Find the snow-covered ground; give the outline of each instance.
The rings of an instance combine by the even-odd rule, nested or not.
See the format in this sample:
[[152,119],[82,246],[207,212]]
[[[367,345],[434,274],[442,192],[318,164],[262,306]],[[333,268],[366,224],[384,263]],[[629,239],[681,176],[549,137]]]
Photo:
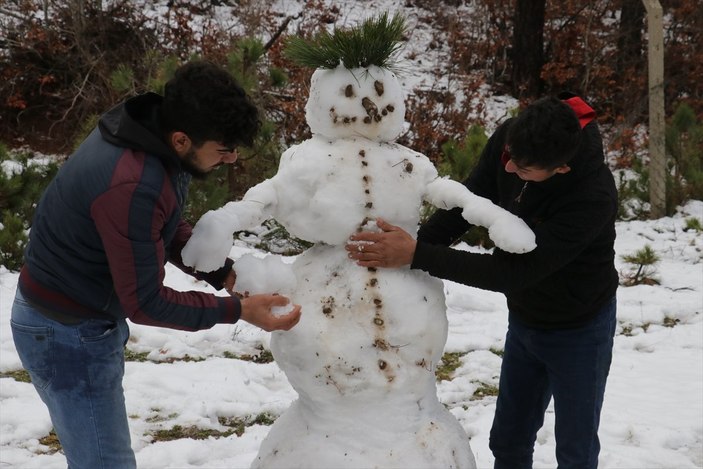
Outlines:
[[[618,267],[624,274],[630,267],[619,256],[632,254],[648,245],[660,256],[656,275],[662,284],[621,287],[618,292],[618,323],[614,357],[601,423],[601,468],[654,469],[703,468],[703,234],[685,229],[687,219],[694,217],[703,222],[703,201],[693,201],[674,217],[650,221],[618,222],[616,247]],[[269,334],[243,323],[192,333],[133,325],[128,350],[138,353],[148,352],[147,362],[128,361],[124,383],[134,451],[140,468],[248,468],[270,426],[256,424],[246,427],[242,435],[153,442],[152,432],[177,426],[225,431],[232,428],[222,424],[234,418],[253,418],[262,413],[279,416],[296,395],[275,363],[258,363],[232,357],[259,354],[258,348],[268,349]],[[446,282],[449,336],[445,352],[464,352],[453,379],[438,383],[439,398],[459,420],[471,438],[471,444],[479,468],[493,467],[487,439],[496,400],[492,395],[478,399],[474,394],[479,387],[497,386],[503,344],[506,322],[506,307],[502,295]],[[52,429],[48,413],[30,384],[0,377],[0,468],[66,468],[64,456],[39,443]],[[18,275],[0,267],[0,373],[21,369],[12,339],[8,320]],[[535,447],[535,468],[555,467],[553,414],[550,408]],[[167,284],[178,289],[209,289],[207,285],[192,280],[175,269],[168,269]],[[231,253],[235,258],[253,250],[239,241]]]

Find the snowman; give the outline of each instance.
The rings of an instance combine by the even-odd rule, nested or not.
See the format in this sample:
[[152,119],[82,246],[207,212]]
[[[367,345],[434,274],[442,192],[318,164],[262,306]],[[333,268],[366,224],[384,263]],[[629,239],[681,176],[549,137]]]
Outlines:
[[[442,356],[448,329],[443,283],[421,271],[406,269],[378,269],[361,267],[348,258],[344,247],[353,232],[378,229],[374,221],[380,217],[415,234],[423,200],[441,208],[462,207],[464,217],[473,224],[485,226],[496,245],[509,252],[525,252],[534,248],[534,235],[522,220],[475,195],[459,183],[440,177],[428,157],[394,142],[403,129],[405,109],[401,86],[388,65],[389,56],[371,57],[378,48],[378,37],[383,37],[386,54],[393,53],[403,30],[403,18],[382,16],[350,30],[324,34],[316,43],[298,41],[298,51],[307,49],[328,54],[326,62],[316,62],[305,112],[313,137],[283,152],[277,175],[251,188],[242,199],[205,214],[194,228],[192,237],[183,252],[183,261],[203,272],[219,268],[232,247],[232,232],[252,228],[273,217],[293,235],[316,244],[290,262],[272,254],[263,258],[248,254],[236,261],[237,290],[252,293],[277,292],[294,299],[304,312],[298,325],[288,332],[273,332],[270,345],[274,358],[299,396],[274,423],[251,467],[274,468],[403,468],[414,467],[475,468],[468,436],[456,418],[437,401],[435,369]],[[338,38],[358,41],[359,61],[327,47]]]

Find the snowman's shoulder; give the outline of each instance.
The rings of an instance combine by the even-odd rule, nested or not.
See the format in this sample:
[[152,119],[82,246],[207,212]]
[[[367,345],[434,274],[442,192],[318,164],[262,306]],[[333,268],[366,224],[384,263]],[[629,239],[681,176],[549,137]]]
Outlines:
[[417,161],[423,164],[432,164],[430,159],[425,155],[401,144],[393,142],[389,142],[387,143],[379,143],[378,146],[380,150],[386,149],[389,153],[400,154],[408,158],[411,158],[411,161]]
[[323,166],[326,164],[330,164],[333,157],[333,151],[330,143],[324,140],[317,138],[313,138],[289,147],[281,156],[279,166],[279,172],[282,170],[288,170],[305,169]]
[[412,156],[414,162],[421,165],[429,167],[434,167],[434,166],[431,160],[425,155],[421,153],[411,149],[407,149]]
[[422,174],[426,179],[430,180],[435,178],[437,174],[437,170],[431,160],[425,155],[402,145],[397,143],[388,143],[383,145],[389,150],[386,154],[388,159],[393,161],[393,162],[401,158],[404,164],[410,163],[411,167],[416,174]]

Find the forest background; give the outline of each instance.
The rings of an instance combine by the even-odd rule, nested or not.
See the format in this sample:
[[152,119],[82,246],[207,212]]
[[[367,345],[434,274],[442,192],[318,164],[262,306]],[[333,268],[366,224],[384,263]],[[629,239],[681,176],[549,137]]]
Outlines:
[[[14,160],[22,168],[0,173],[0,263],[11,270],[18,268],[35,201],[51,175],[94,126],[100,114],[127,96],[150,90],[159,91],[179,63],[197,56],[227,66],[264,111],[265,123],[253,150],[244,150],[236,164],[193,186],[187,214],[191,223],[204,213],[242,195],[248,188],[275,173],[282,150],[311,136],[303,115],[312,70],[296,66],[284,56],[286,38],[292,35],[309,37],[330,26],[344,24],[345,1],[301,0],[262,2],[254,0],[141,1],[107,0],[5,0],[0,6],[0,161]],[[567,90],[581,95],[597,110],[612,170],[619,170],[620,219],[648,217],[648,111],[646,10],[641,0],[408,0],[391,2],[406,19],[416,47],[401,51],[407,74],[416,66],[436,79],[408,90],[406,119],[409,126],[398,142],[429,156],[443,174],[462,180],[472,167],[494,123],[482,110],[486,95],[514,97],[522,105],[539,96]],[[688,199],[703,200],[703,3],[696,0],[663,0],[665,53],[665,96],[667,123],[667,215]]]

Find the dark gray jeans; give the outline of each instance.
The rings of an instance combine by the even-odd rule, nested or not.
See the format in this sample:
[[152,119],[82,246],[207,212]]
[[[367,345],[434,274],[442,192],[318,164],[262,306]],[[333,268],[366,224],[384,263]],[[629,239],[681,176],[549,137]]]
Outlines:
[[580,328],[560,330],[539,330],[526,327],[515,321],[510,320],[501,370],[496,411],[490,435],[490,447],[495,457],[495,469],[528,469],[532,467],[534,445],[537,433],[543,424],[545,411],[552,397],[554,397],[556,454],[559,469],[593,469],[597,468],[600,449],[598,430],[606,383],[612,358],[613,341],[616,324],[616,299],[612,298],[589,324]]

